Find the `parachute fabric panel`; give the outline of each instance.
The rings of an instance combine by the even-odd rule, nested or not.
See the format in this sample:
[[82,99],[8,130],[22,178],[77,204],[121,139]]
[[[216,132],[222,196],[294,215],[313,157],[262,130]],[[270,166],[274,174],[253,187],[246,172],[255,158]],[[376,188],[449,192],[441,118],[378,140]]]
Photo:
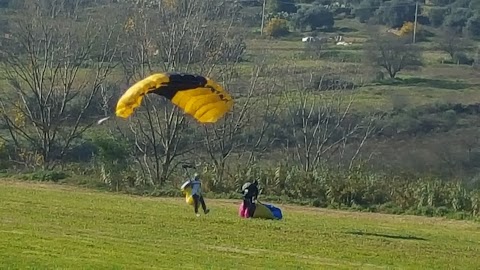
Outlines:
[[281,209],[270,204],[264,204],[271,212],[273,216],[277,219],[282,219],[283,217],[281,210]]
[[[174,96],[171,99],[172,103],[183,109],[187,113],[191,115],[201,123],[213,123],[217,121],[227,112],[233,107],[233,101],[231,97],[219,84],[208,78],[187,74],[174,74],[170,76],[171,83],[175,83],[178,89],[186,89],[175,92]],[[155,93],[162,91],[162,89],[155,91]],[[194,81],[194,85],[190,83]]]
[[193,195],[192,197],[191,192],[191,188],[189,192],[188,190],[186,193],[186,203],[189,205],[194,205]]
[[252,217],[255,218],[276,219],[275,218],[275,217],[268,207],[267,207],[263,204],[259,202],[257,204],[256,202],[256,207]]
[[264,203],[257,202],[255,210],[253,216],[249,217],[247,209],[243,202],[239,205],[238,214],[239,216],[243,218],[253,218],[274,219],[279,220],[283,218],[282,213],[280,209],[272,205]]
[[138,82],[128,89],[123,96],[118,100],[116,113],[118,117],[128,118],[133,112],[135,108],[139,106],[144,95],[150,93],[158,94],[168,99],[186,113],[192,116],[201,123],[213,123],[217,121],[222,117],[232,108],[233,104],[232,97],[216,82],[208,78],[201,76],[189,74],[173,73],[161,73],[154,74]]
[[120,98],[117,103],[116,110],[116,115],[119,117],[126,118],[130,116],[136,108],[140,106],[144,95],[148,94],[149,92],[159,88],[163,84],[167,83],[170,79],[164,74],[154,74],[136,83],[127,90]]
[[191,205],[195,204],[194,203],[192,195],[192,189],[189,181],[187,181],[181,186],[181,190],[185,195],[185,199],[187,204]]

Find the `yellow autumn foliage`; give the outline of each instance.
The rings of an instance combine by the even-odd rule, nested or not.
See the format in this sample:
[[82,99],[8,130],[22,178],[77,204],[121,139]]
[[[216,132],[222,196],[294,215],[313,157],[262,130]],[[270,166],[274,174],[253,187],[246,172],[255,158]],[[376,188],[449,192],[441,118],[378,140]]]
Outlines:
[[179,3],[178,4],[178,0],[163,0],[163,2],[161,3],[163,3],[165,7],[170,8],[175,8],[177,7]]
[[22,105],[21,104],[20,102],[16,102],[14,107],[13,107],[12,111],[14,118],[14,123],[17,127],[21,128],[25,127],[26,123],[26,117],[23,111],[20,109]]
[[135,26],[135,22],[134,22],[133,18],[130,17],[126,22],[124,27],[125,31],[125,32],[129,32],[133,30]]
[[[414,23],[412,22],[405,22],[401,28],[400,31],[400,35],[403,36],[413,33],[414,29]],[[417,32],[418,30],[418,23],[417,25]]]
[[266,34],[273,37],[277,37],[285,35],[289,33],[288,25],[287,20],[279,18],[272,18],[267,24],[265,28],[265,30]]

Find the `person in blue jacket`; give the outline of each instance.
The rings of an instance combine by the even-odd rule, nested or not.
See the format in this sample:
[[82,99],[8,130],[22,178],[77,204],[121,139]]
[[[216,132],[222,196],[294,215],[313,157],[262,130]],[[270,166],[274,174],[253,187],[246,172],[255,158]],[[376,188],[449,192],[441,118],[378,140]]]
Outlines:
[[198,213],[199,207],[200,203],[205,214],[208,214],[210,210],[207,208],[202,192],[202,184],[200,180],[199,175],[198,173],[195,173],[193,179],[190,180],[190,184],[192,189],[192,197],[194,201],[194,211],[197,217],[201,215]]

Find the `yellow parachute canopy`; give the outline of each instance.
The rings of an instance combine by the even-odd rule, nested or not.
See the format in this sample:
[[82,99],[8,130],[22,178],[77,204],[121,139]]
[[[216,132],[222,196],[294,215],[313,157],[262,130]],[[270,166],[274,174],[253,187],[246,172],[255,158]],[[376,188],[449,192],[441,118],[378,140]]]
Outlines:
[[227,113],[233,107],[233,101],[231,96],[220,85],[209,78],[197,75],[178,73],[158,73],[149,76],[131,86],[122,96],[118,101],[116,108],[116,116],[124,118],[128,118],[141,103],[144,95],[151,93],[157,94],[166,98],[201,123],[213,123],[217,121]]

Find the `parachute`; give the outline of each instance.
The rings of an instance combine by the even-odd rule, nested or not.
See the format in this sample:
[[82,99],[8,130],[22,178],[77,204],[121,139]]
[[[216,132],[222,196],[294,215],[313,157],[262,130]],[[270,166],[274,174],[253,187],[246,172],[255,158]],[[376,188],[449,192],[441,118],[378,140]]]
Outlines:
[[229,111],[233,105],[232,97],[217,83],[209,78],[198,75],[179,73],[157,73],[147,77],[131,86],[119,99],[116,108],[116,116],[123,118],[128,118],[141,103],[144,95],[153,93],[164,97],[180,108],[186,113],[192,116],[200,123],[215,123]]
[[181,187],[181,191],[185,194],[185,199],[187,204],[189,205],[193,205],[194,203],[192,195],[192,189],[190,183],[190,181],[186,181]]
[[239,207],[239,216],[243,218],[255,218],[272,219],[281,220],[283,217],[281,209],[270,204],[269,204],[258,202],[255,204],[256,206],[255,210],[252,216],[249,216],[247,209],[243,202],[242,202]]

